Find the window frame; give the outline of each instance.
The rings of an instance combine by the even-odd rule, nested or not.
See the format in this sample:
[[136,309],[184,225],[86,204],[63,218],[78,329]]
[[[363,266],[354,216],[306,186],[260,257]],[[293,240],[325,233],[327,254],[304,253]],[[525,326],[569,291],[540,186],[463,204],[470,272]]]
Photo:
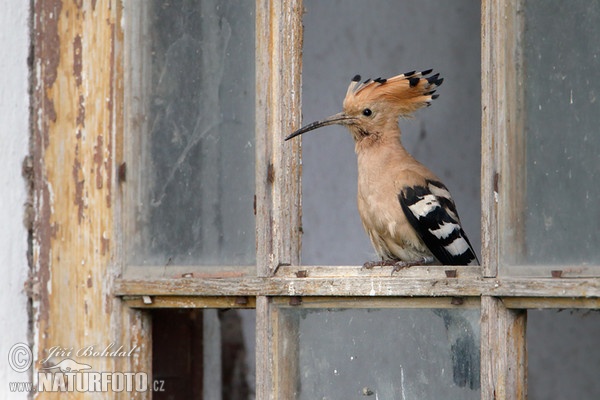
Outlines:
[[[138,356],[130,359],[103,359],[101,367],[105,370],[151,372],[151,321],[147,310],[155,308],[256,308],[256,398],[263,399],[275,398],[281,387],[292,383],[291,372],[284,373],[285,358],[275,341],[282,329],[294,329],[276,324],[276,306],[283,301],[301,305],[303,297],[326,297],[334,304],[370,302],[372,298],[407,299],[418,297],[434,306],[442,299],[462,297],[481,302],[481,398],[522,399],[526,393],[526,309],[531,308],[600,308],[600,278],[570,278],[557,274],[541,277],[504,276],[499,260],[499,195],[519,200],[506,190],[518,191],[519,183],[508,180],[506,160],[519,160],[520,155],[502,153],[518,124],[518,89],[511,78],[518,63],[517,11],[521,0],[504,3],[482,0],[482,267],[415,267],[390,275],[389,270],[364,270],[359,266],[309,266],[300,264],[301,230],[301,141],[284,143],[285,132],[292,132],[301,122],[302,0],[256,0],[256,227],[257,237],[256,274],[241,276],[199,269],[172,276],[145,277],[138,271],[124,277],[123,185],[128,184],[123,145],[124,127],[124,59],[121,0],[111,0],[93,5],[73,2],[55,5],[33,2],[33,83],[32,154],[34,162],[34,183],[35,215],[32,264],[37,281],[32,283],[36,360],[44,359],[44,351],[59,342],[83,346],[93,339],[100,343],[108,339],[142,348]],[[94,138],[73,140],[73,134],[83,129],[100,131]],[[82,104],[92,104],[96,97],[108,99],[103,109],[90,107],[81,115]],[[81,87],[82,69],[86,76],[96,76],[91,88]],[[65,188],[61,196],[54,196],[53,188]],[[64,232],[78,232],[87,242]],[[82,11],[93,14],[95,18],[82,18]],[[149,393],[136,393],[137,398],[149,398]],[[58,23],[72,20],[70,28]],[[74,96],[59,96],[64,90]],[[101,176],[103,184],[91,178]],[[76,281],[76,291],[68,283]]]

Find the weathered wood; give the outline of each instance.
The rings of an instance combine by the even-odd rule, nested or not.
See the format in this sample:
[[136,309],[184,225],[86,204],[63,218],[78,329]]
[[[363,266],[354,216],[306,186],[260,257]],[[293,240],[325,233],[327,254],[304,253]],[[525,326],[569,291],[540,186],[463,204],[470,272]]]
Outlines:
[[[287,132],[291,132],[299,126],[301,121],[301,56],[303,35],[302,28],[302,0],[256,0],[256,214],[257,274],[260,278],[273,275],[281,265],[298,265],[300,261],[301,233],[301,180],[300,145],[298,141],[284,144],[283,140]],[[256,293],[256,316],[257,320],[256,351],[257,366],[256,371],[256,399],[277,399],[277,386],[291,382],[290,376],[278,378],[275,374],[277,353],[277,345],[274,335],[277,320],[274,316],[274,310],[266,293]]]
[[[34,163],[34,185],[35,215],[33,245],[33,301],[34,311],[33,332],[36,349],[34,370],[45,367],[37,362],[46,358],[51,347],[60,346],[77,350],[91,345],[105,347],[111,343],[128,349],[137,348],[132,357],[79,357],[75,361],[91,364],[94,371],[149,372],[148,321],[140,312],[124,306],[119,298],[114,297],[113,282],[118,273],[114,257],[116,246],[113,207],[118,190],[115,180],[115,167],[118,146],[115,142],[116,131],[122,127],[122,91],[121,10],[119,1],[89,2],[52,0],[33,2],[33,120],[32,150]],[[106,398],[148,398],[147,392],[97,394]],[[64,394],[45,392],[36,394],[36,398],[63,398]],[[72,393],[71,398],[84,397],[84,393]]]
[[492,133],[497,136],[497,153],[500,176],[498,194],[499,198],[497,224],[498,261],[501,265],[499,273],[507,275],[503,268],[505,264],[514,265],[522,263],[526,252],[525,233],[525,221],[527,189],[526,181],[527,159],[527,143],[524,125],[523,63],[521,38],[524,30],[524,23],[520,0],[516,0],[500,6],[495,16],[498,29],[496,41],[505,48],[495,56],[503,58],[497,60],[497,64],[503,71],[496,70],[496,80],[502,82],[504,99],[501,105],[503,109],[497,109],[503,119],[502,128]]
[[122,299],[129,307],[136,308],[229,308],[256,308],[256,298],[252,296],[218,296],[205,297],[195,296],[126,296]]
[[486,0],[482,2],[482,197],[482,244],[483,274],[487,277],[494,277],[498,275],[499,263],[513,263],[520,259],[525,250],[524,233],[524,222],[526,183],[524,171],[526,160],[526,144],[523,122],[521,72],[522,64],[520,36],[523,30],[523,22],[519,10],[519,2],[498,2]]
[[265,296],[259,296],[256,300],[256,392],[255,394],[257,399],[273,400],[276,398],[274,390],[275,380],[272,372],[275,368],[274,353],[275,355],[273,328],[274,320],[273,316],[274,310],[270,303],[270,298]]
[[292,400],[297,398],[300,391],[300,353],[298,332],[299,328],[299,314],[287,312],[279,307],[274,307],[273,316],[273,333],[275,349],[274,356],[274,369],[272,372],[276,378],[273,389],[276,399],[288,399]]
[[503,297],[502,299],[505,307],[509,309],[565,309],[569,308],[584,309],[600,309],[600,298],[575,298],[563,297],[559,298],[537,297]]
[[272,302],[280,308],[375,308],[379,309],[386,308],[480,308],[480,299],[475,297],[367,297],[303,297],[299,305],[291,305],[289,297],[275,297]]
[[256,37],[257,74],[256,79],[256,186],[257,256],[259,276],[269,276],[281,265],[299,265],[301,239],[301,179],[300,146],[299,141],[284,143],[286,133],[291,132],[299,126],[301,121],[301,61],[302,39],[302,0],[257,0]]
[[532,265],[523,264],[519,265],[502,265],[502,275],[517,279],[552,278],[592,278],[590,279],[600,276],[600,265],[571,265],[567,264],[559,265]]
[[449,296],[488,296],[505,297],[592,298],[600,297],[600,279],[508,279],[486,278],[405,278],[374,276],[350,277],[338,276],[336,277],[302,278],[258,277],[251,278],[193,279],[189,278],[149,280],[116,280],[115,285],[116,294],[122,296],[312,296],[428,296],[432,297]]
[[482,186],[481,192],[482,210],[482,255],[483,275],[487,277],[495,277],[498,273],[498,210],[500,174],[505,172],[500,170],[500,160],[498,156],[498,135],[506,130],[506,74],[505,55],[506,47],[503,41],[503,25],[504,5],[491,0],[483,0],[482,5],[482,22],[481,26],[482,40],[481,44],[482,62],[482,156],[481,176]]
[[485,400],[520,400],[525,399],[527,390],[526,381],[526,374],[527,364],[525,336],[526,326],[526,312],[522,310],[507,310],[500,299],[484,295],[481,300],[481,398]]

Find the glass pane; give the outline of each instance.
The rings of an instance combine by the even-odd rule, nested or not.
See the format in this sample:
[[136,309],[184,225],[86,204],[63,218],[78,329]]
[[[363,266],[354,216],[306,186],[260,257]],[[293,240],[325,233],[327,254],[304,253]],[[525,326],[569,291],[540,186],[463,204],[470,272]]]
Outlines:
[[256,319],[254,310],[228,309],[159,309],[152,311],[152,374],[154,385],[153,399],[174,399],[251,400],[255,398],[255,325]]
[[284,309],[281,314],[286,326],[297,326],[282,341],[284,356],[289,364],[285,371],[299,371],[295,374],[286,374],[286,379],[295,378],[299,380],[286,398],[307,399],[357,399],[369,396],[374,399],[480,399],[480,350],[479,309]]
[[169,264],[184,265],[251,265],[255,261],[254,184],[254,80],[254,1],[224,2],[213,0],[137,0],[125,3],[126,12],[128,53],[125,58],[128,70],[127,95],[127,131],[128,151],[126,184],[130,203],[128,212],[132,214],[130,263],[165,266]]
[[600,369],[600,348],[597,341],[600,336],[600,313],[595,310],[530,310],[527,317],[528,399],[600,399],[600,381],[597,376]]
[[600,66],[600,2],[581,0],[568,1],[524,1],[523,64],[522,90],[523,96],[523,119],[526,151],[523,175],[524,209],[523,222],[509,221],[515,227],[523,231],[524,242],[516,255],[505,255],[505,260],[513,264],[555,264],[600,265],[600,232],[598,225],[600,214],[598,203],[600,196]]
[[[304,0],[304,26],[302,107],[304,125],[342,111],[342,103],[351,79],[357,73],[364,78],[387,78],[407,71],[432,68],[445,79],[438,91],[441,97],[428,108],[418,111],[413,119],[401,119],[402,141],[408,151],[437,175],[452,193],[464,228],[477,253],[480,254],[480,166],[481,162],[480,37],[481,6],[479,1],[465,0],[439,1],[407,0],[350,0],[338,1]],[[302,263],[306,265],[359,265],[377,258],[360,220],[357,208],[357,165],[354,143],[346,128],[334,125],[302,136]]]

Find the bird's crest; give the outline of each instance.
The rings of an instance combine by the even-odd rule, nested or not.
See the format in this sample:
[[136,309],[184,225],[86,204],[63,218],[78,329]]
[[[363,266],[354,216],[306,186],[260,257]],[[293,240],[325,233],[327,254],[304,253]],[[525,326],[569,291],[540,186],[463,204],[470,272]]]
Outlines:
[[388,79],[381,78],[373,79],[368,79],[362,82],[360,75],[356,75],[352,80],[348,88],[344,102],[344,109],[352,108],[353,106],[360,107],[371,102],[383,102],[400,116],[408,116],[418,109],[430,105],[432,100],[436,99],[438,96],[435,92],[437,87],[441,85],[444,80],[437,74],[427,76],[433,71],[430,69],[421,72],[413,71],[398,75]]

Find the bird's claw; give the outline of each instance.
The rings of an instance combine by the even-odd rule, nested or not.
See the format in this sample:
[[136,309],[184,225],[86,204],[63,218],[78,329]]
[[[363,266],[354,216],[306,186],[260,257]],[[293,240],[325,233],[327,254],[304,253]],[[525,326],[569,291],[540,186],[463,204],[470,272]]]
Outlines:
[[398,261],[394,263],[394,266],[392,270],[390,275],[393,275],[394,273],[406,268],[408,268],[415,265],[419,265],[421,263],[417,262],[410,262]]
[[369,261],[364,263],[362,269],[371,269],[375,267],[376,266],[380,266],[381,264],[381,262],[375,261]]
[[400,270],[414,266],[431,264],[435,261],[433,257],[422,257],[421,259],[414,261],[409,262],[401,261],[396,261],[393,265],[395,266],[392,270],[391,275]]
[[382,260],[378,261],[369,261],[364,263],[362,268],[365,269],[371,269],[375,267],[391,266],[395,265],[396,260]]
[[420,265],[421,263],[420,261],[416,262],[409,262],[397,260],[383,260],[379,261],[371,261],[363,263],[363,269],[371,269],[375,267],[386,267],[390,266],[394,267],[392,273],[400,270],[406,268],[410,267],[414,265]]
[[435,261],[433,257],[422,257],[421,259],[414,261],[388,260],[373,261],[369,261],[364,263],[362,269],[371,269],[375,267],[379,267],[392,266],[393,268],[391,274],[392,276],[396,272],[413,266],[431,264]]

